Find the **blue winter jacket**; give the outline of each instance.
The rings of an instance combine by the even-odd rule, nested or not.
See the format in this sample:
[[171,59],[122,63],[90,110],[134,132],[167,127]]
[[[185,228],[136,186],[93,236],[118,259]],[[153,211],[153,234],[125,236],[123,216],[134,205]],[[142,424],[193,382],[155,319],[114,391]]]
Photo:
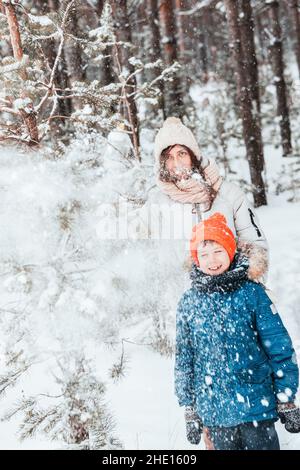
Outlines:
[[299,377],[297,362],[290,337],[274,305],[261,285],[240,277],[228,286],[226,274],[214,277],[221,279],[215,290],[214,283],[209,290],[206,284],[212,276],[204,275],[194,264],[194,280],[200,279],[200,284],[194,283],[193,287],[184,293],[178,305],[176,321],[175,390],[180,406],[194,405],[205,426],[233,426],[247,422],[277,418],[276,401],[293,401],[297,390]]

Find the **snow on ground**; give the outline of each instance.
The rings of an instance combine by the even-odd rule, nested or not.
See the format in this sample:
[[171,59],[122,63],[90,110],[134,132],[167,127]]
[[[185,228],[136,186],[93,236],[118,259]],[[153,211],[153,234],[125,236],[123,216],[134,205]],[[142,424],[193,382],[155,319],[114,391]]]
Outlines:
[[[106,380],[108,405],[115,418],[116,424],[116,434],[124,444],[125,449],[195,450],[204,448],[202,441],[199,447],[191,445],[186,441],[183,409],[178,406],[174,391],[173,376],[174,358],[165,358],[142,345],[125,343],[125,352],[129,360],[125,377],[115,384],[107,375],[107,364],[112,363],[112,352],[107,348],[99,357],[99,375]],[[300,212],[300,202],[294,203],[287,202],[288,194],[274,196],[276,182],[282,171],[282,166],[289,166],[292,161],[291,157],[283,162],[280,149],[275,149],[273,145],[265,144],[265,150],[268,187],[269,185],[268,206],[259,208],[257,212],[270,246],[270,270],[267,284],[277,298],[277,307],[293,340],[300,364],[300,292],[297,288],[300,283],[300,252],[299,248],[300,230],[299,216]],[[44,439],[31,439],[21,443],[16,437],[17,419],[10,422],[0,422],[0,449],[51,449],[60,447],[61,443],[57,443]],[[282,449],[300,449],[300,435],[288,434],[280,423],[276,423]],[[232,168],[241,177],[249,181],[249,168],[246,160],[231,161]],[[8,393],[6,398],[1,402],[2,412],[17,396],[17,391]],[[56,192],[57,181],[53,177],[53,203],[62,195]],[[18,240],[14,243],[22,248],[22,252],[25,256],[27,244]],[[234,150],[232,145],[229,153],[242,155],[240,147]],[[133,334],[133,330],[126,332],[126,338],[130,340]],[[67,200],[66,186],[64,187],[63,193]],[[33,391],[36,383],[31,383],[30,387]],[[21,216],[17,223],[21,224],[23,220]],[[12,234],[7,238],[14,241]],[[153,162],[149,157],[149,166]],[[151,134],[149,141],[153,142]],[[25,175],[27,181],[31,179]],[[36,233],[43,233],[41,229]],[[138,328],[144,328],[143,324]],[[18,231],[23,234],[24,230]]]
[[[110,386],[109,391],[110,401],[118,419],[118,425],[119,433],[127,449],[197,449],[186,441],[183,413],[183,409],[178,406],[173,391],[173,360],[164,358],[147,350],[142,346],[128,345],[127,352],[131,358],[128,373],[125,380],[117,385]],[[297,356],[300,363],[300,316],[298,310],[297,293],[295,288],[300,280],[300,256],[298,242],[300,235],[300,225],[295,223],[299,214],[300,204],[285,203],[274,198],[270,206],[260,209],[259,214],[269,240],[271,252],[271,266],[268,284],[278,298],[278,307],[284,322],[292,337],[297,351]],[[275,424],[279,435],[282,449],[300,449],[300,436],[287,433],[279,422]],[[202,443],[199,448],[204,448]],[[278,219],[278,224],[274,223]]]
[[[109,394],[112,407],[116,412],[119,434],[127,449],[186,449],[197,450],[196,446],[191,445],[186,441],[183,411],[178,405],[173,392],[173,359],[162,358],[157,354],[153,353],[142,346],[127,344],[126,350],[130,357],[129,370],[125,379],[118,384],[109,386]],[[300,252],[299,248],[300,230],[299,218],[300,210],[300,203],[287,203],[280,197],[270,197],[269,206],[258,209],[258,213],[270,244],[270,272],[267,284],[278,298],[277,306],[285,324],[291,334],[297,353],[297,357],[300,364],[300,294],[296,287],[300,284]],[[287,433],[282,425],[277,421],[276,426],[279,436],[282,449],[300,449],[300,436]],[[204,447],[202,442],[200,449]]]
[[[125,449],[196,450],[203,449],[203,442],[199,447],[191,445],[186,441],[183,409],[178,406],[173,390],[173,376],[174,358],[164,358],[148,349],[147,346],[125,343],[125,351],[129,360],[125,377],[117,383],[107,380],[108,394],[108,404],[114,413],[117,426],[116,432],[124,444]],[[297,288],[300,282],[300,252],[299,248],[300,230],[299,218],[300,210],[300,203],[287,203],[284,197],[275,197],[269,197],[269,206],[260,208],[258,213],[270,244],[270,258],[271,264],[268,284],[278,299],[277,305],[284,322],[292,337],[297,352],[297,356],[300,363],[300,316],[299,312],[300,294]],[[56,447],[54,443],[34,439],[19,443],[14,435],[15,429],[14,422],[10,423],[0,423],[0,443],[1,449],[25,449],[36,448],[47,449]],[[300,449],[300,435],[288,434],[278,421],[276,427],[279,434],[282,449]],[[109,350],[103,354],[109,356]]]

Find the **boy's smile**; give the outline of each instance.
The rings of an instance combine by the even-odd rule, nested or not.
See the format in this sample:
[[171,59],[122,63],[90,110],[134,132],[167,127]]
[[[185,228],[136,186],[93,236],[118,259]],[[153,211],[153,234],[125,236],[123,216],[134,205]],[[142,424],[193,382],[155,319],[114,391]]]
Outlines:
[[198,248],[198,257],[201,271],[207,274],[214,275],[218,275],[223,273],[229,268],[230,264],[230,259],[228,254],[224,247],[220,244],[214,241],[209,240],[207,241],[201,242]]

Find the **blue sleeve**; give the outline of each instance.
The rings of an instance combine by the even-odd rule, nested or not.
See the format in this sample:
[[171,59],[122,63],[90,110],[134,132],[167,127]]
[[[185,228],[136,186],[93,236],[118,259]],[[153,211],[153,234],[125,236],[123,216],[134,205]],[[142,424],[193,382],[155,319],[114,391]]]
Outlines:
[[273,372],[273,384],[276,395],[279,402],[291,402],[295,400],[295,395],[297,391],[299,379],[299,371],[296,356],[289,333],[285,327],[275,306],[270,299],[262,286],[258,286],[257,308],[256,315],[256,326],[260,341],[263,348],[269,359]]
[[187,303],[183,296],[178,305],[176,317],[176,333],[175,356],[175,365],[174,370],[175,374],[175,394],[178,399],[179,406],[183,406],[194,405],[194,355],[190,329],[187,321],[185,309]]

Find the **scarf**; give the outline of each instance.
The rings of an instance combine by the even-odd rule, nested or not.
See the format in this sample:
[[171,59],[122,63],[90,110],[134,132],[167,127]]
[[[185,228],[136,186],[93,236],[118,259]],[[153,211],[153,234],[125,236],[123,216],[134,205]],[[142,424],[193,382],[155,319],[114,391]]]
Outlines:
[[213,159],[204,170],[205,179],[203,179],[197,174],[195,179],[193,178],[183,179],[175,183],[169,182],[161,181],[158,174],[156,179],[157,185],[163,193],[167,194],[172,199],[177,202],[184,203],[200,203],[202,212],[210,210],[212,204],[220,187],[223,180],[219,174],[216,162]]
[[249,263],[248,258],[244,255],[238,252],[237,252],[228,270],[221,274],[215,276],[203,273],[197,265],[194,262],[190,273],[190,278],[192,282],[192,287],[204,293],[221,292],[230,292],[236,290],[248,279],[247,274]]

